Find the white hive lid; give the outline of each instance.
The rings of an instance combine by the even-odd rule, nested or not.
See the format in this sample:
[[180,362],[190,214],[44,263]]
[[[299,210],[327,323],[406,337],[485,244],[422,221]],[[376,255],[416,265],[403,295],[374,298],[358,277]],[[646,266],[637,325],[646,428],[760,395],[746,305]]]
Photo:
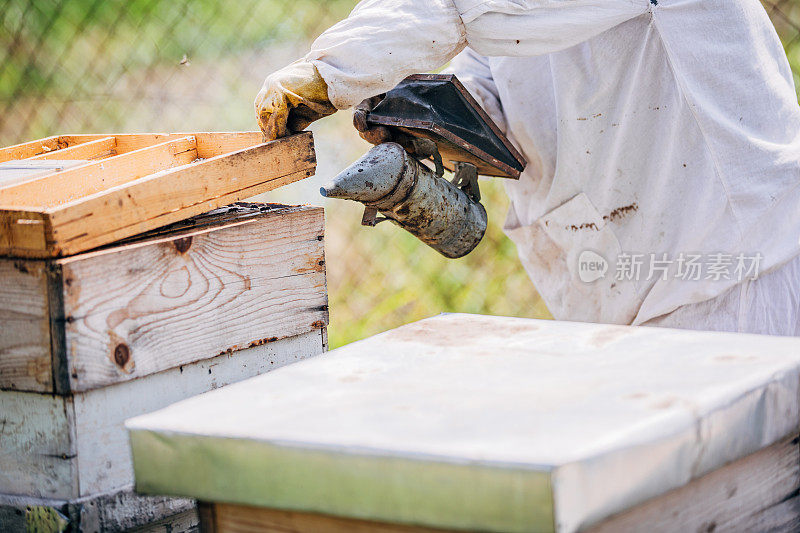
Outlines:
[[138,491],[448,528],[512,531],[549,530],[574,531],[658,495],[775,442],[797,430],[800,365],[800,339],[453,314],[423,320],[258,377],[208,393],[129,421]]

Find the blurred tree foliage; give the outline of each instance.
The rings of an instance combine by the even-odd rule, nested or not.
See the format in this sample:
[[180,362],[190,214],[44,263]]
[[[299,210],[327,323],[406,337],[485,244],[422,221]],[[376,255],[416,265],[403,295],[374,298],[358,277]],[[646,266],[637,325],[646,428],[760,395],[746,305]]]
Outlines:
[[[231,71],[230,62],[242,68],[246,65],[240,55],[304,43],[347,14],[355,3],[351,0],[241,0],[233,3],[220,0],[0,0],[0,143],[7,144],[51,134],[55,130],[76,132],[118,128],[152,129],[143,101],[177,96],[178,64],[217,64],[219,73],[230,86],[233,77],[241,77],[241,70]],[[214,85],[213,71],[197,73],[195,90]],[[203,95],[192,94],[189,87],[181,87],[183,100],[209,100]],[[130,113],[141,113],[143,120],[130,119]]]
[[[57,92],[88,76],[106,85],[123,71],[148,67],[167,58],[180,57],[184,54],[201,59],[222,58],[231,53],[281,42],[304,40],[313,32],[346,15],[353,5],[352,0],[245,0],[233,3],[216,0],[171,1],[151,0],[3,0],[0,4],[0,21],[3,25],[0,34],[0,94],[7,100],[32,92]],[[125,63],[104,62],[121,56],[112,49],[117,47],[129,49]]]

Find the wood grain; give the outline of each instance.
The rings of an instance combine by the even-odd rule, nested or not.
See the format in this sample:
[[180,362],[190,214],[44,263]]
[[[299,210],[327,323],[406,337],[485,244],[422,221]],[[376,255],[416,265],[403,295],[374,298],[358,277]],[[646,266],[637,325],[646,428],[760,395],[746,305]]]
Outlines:
[[68,138],[60,136],[52,136],[45,138],[31,141],[8,147],[0,148],[0,161],[7,161],[17,159],[23,159],[36,156],[37,155],[62,148],[67,148],[70,144]]
[[0,390],[0,493],[72,500],[120,490],[130,486],[134,481],[128,437],[124,425],[125,419],[159,409],[177,401],[263,373],[304,358],[320,354],[324,351],[321,331],[315,330],[304,334],[247,349],[235,354],[225,354],[172,369],[144,378],[67,396]]
[[16,208],[7,208],[0,209],[0,256],[4,255],[22,257],[42,255],[38,253],[30,254],[31,250],[46,250],[50,232],[50,225],[49,218],[45,213]]
[[[312,134],[308,132],[262,144],[257,132],[235,133],[200,133],[194,136],[194,152],[174,152],[166,158],[156,150],[136,152],[181,139],[177,134],[156,134],[56,137],[3,149],[4,157],[36,157],[85,151],[112,141],[116,143],[116,153],[131,157],[118,156],[81,166],[68,173],[35,177],[20,184],[0,188],[0,230],[0,255],[33,258],[41,258],[72,255],[97,247],[237,201],[313,175],[316,164]],[[36,213],[31,218],[44,226],[39,228],[21,227],[18,214],[25,212]],[[173,168],[179,156],[183,165]]]
[[262,142],[263,134],[259,132],[189,132],[185,133],[156,133],[134,134],[113,134],[117,140],[118,151],[122,153],[173,140],[183,137],[191,136],[196,138],[199,157],[204,158],[209,158],[254,146]]
[[[274,189],[281,178],[316,168],[311,134],[301,134],[209,159],[195,164],[148,176],[59,206],[49,211],[55,248],[62,254],[66,255],[121,238],[120,230],[131,235],[201,213],[228,203]],[[298,180],[306,175],[297,175]],[[151,222],[157,217],[159,222]]]
[[195,134],[197,140],[200,157],[207,158],[213,157],[240,150],[256,145],[263,142],[263,133],[259,131],[257,132],[223,132],[205,133],[201,132]]
[[[167,212],[149,219],[139,221],[112,231],[92,236],[88,234],[81,235],[75,240],[65,243],[58,248],[52,248],[59,255],[72,255],[88,249],[92,249],[142,233],[177,222],[206,211],[203,205],[208,205],[208,209],[233,203],[243,199],[250,198],[267,190],[271,190],[309,177],[314,174],[314,168],[304,170],[281,177],[271,181],[266,184],[261,184],[217,197],[207,204],[196,204],[178,211]],[[33,256],[39,256],[36,252]]]
[[31,141],[8,147],[0,148],[0,162],[32,158],[81,144],[113,136],[116,140],[116,152],[120,154],[189,136],[197,137],[198,141],[199,157],[208,158],[253,146],[262,142],[263,134],[255,131],[245,132],[148,133],[119,133],[97,134],[58,135]]
[[322,208],[284,207],[262,212],[256,208],[239,213],[196,219],[203,222],[195,228],[190,221],[126,244],[59,260],[0,259],[0,349],[0,389],[64,393],[83,391],[144,376],[169,368],[321,328],[328,324],[323,235],[324,221]]
[[321,208],[305,207],[278,211],[231,226],[174,236],[145,245],[139,244],[57,261],[64,281],[66,352],[71,391],[82,391],[132,379],[191,362],[324,327],[328,321],[323,242],[324,222]]
[[109,156],[114,154],[116,149],[116,139],[111,136],[70,146],[66,148],[61,149],[44,153],[28,158],[29,160],[70,159],[83,160],[96,159]]
[[47,286],[48,281],[45,261],[0,259],[0,342],[0,389],[8,389],[53,391]]
[[394,524],[308,513],[254,507],[234,504],[218,503],[213,504],[201,503],[199,511],[201,522],[201,530],[205,533],[345,533],[441,533],[449,530],[435,529],[418,526]]
[[[71,500],[13,496],[0,494],[0,531],[7,532],[38,531],[53,531],[35,519],[49,513],[58,513],[71,533],[88,533],[129,531],[135,527],[141,533],[143,526],[148,531],[163,533],[176,533],[196,531],[198,522],[195,503],[191,500],[153,496],[144,496],[136,494],[131,487],[110,493]],[[38,513],[30,512],[37,508]]]
[[75,421],[72,398],[15,391],[0,391],[0,493],[53,498],[75,498],[79,496],[77,451],[75,439]]
[[119,155],[100,161],[45,176],[36,177],[23,183],[0,188],[0,204],[50,207],[107,189],[170,168],[190,163],[197,158],[196,142],[194,137],[183,137],[163,143]]
[[717,531],[732,532],[777,531],[793,532],[800,530],[800,502],[797,495],[800,490],[800,450],[797,436],[793,436],[721,468],[664,495],[653,499],[628,511],[612,517],[586,531],[593,533],[613,533],[621,531],[650,533],[682,531],[710,532]]

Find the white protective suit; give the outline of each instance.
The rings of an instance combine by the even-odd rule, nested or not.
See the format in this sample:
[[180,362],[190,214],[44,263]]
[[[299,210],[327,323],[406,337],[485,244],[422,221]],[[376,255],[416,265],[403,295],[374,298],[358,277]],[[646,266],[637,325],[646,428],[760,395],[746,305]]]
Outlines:
[[[770,272],[780,280],[773,284],[793,293],[796,306],[800,280],[787,264],[800,253],[800,112],[787,59],[771,23],[758,0],[369,0],[361,2],[348,17],[318,37],[308,56],[328,84],[330,101],[340,110],[388,90],[409,74],[434,70],[455,58],[451,67],[529,162],[520,180],[505,183],[511,202],[505,230],[517,245],[522,262],[553,315],[560,319],[639,325],[661,316],[661,325],[691,325],[692,320],[670,322],[663,317],[681,307],[691,315],[692,304],[726,298],[749,277]],[[771,332],[788,334],[800,323],[796,307],[775,326]],[[701,269],[687,277],[686,259],[694,254]],[[738,302],[717,306],[717,312],[730,313]],[[641,262],[640,272],[633,272],[635,257]]]

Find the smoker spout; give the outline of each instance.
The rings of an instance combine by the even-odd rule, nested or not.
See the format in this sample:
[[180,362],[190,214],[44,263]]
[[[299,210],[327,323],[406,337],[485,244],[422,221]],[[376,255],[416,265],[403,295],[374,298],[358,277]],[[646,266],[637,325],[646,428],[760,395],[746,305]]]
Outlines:
[[374,202],[380,200],[393,191],[401,180],[408,167],[407,162],[408,154],[398,143],[384,143],[374,147],[358,160],[344,170],[321,188],[319,193],[324,197],[354,200],[361,202]]

